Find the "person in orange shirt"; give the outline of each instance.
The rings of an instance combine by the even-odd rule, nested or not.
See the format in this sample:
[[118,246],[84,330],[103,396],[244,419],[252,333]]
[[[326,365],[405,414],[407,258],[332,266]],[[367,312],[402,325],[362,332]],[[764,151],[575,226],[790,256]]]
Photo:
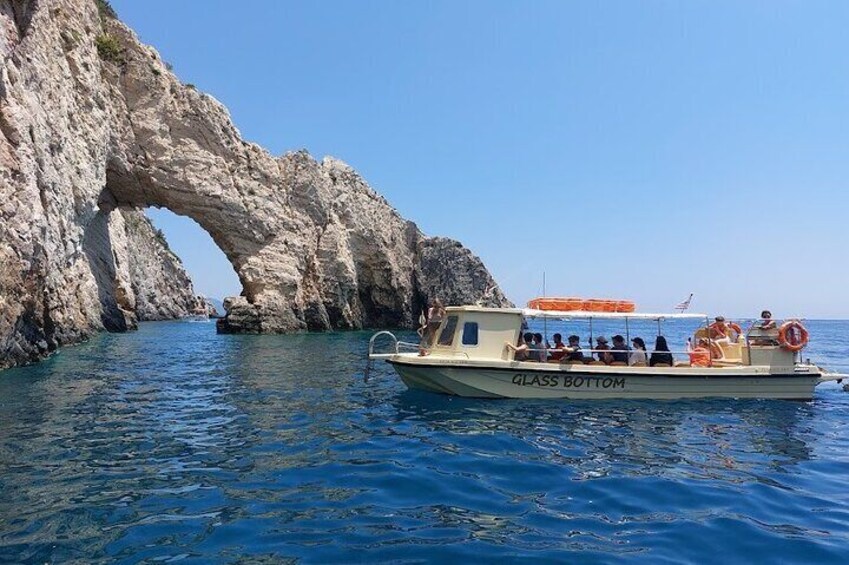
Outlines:
[[711,356],[708,339],[700,338],[697,343],[696,347],[693,347],[691,342],[688,338],[687,345],[687,350],[690,360],[690,365],[696,367],[709,367],[711,363]]
[[556,333],[553,335],[554,343],[553,347],[547,344],[547,348],[549,349],[549,360],[558,361],[562,359],[566,353],[566,346],[562,340],[562,336],[560,333]]
[[723,316],[717,316],[714,323],[709,326],[710,337],[715,340],[719,340],[730,341],[730,329]]

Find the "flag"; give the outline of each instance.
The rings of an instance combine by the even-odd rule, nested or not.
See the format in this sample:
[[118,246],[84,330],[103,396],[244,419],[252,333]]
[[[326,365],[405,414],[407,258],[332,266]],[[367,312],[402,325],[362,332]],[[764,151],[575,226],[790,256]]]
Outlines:
[[686,300],[683,301],[676,306],[675,307],[676,310],[680,310],[683,311],[689,308],[690,303],[693,297],[693,294],[691,293]]

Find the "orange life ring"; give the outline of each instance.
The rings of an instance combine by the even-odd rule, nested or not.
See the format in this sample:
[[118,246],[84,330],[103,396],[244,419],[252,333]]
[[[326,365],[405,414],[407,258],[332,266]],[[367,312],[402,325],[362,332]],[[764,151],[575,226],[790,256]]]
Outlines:
[[809,340],[809,332],[798,320],[791,320],[784,323],[779,329],[778,340],[781,347],[786,350],[791,352],[795,352],[799,351],[805,347]]

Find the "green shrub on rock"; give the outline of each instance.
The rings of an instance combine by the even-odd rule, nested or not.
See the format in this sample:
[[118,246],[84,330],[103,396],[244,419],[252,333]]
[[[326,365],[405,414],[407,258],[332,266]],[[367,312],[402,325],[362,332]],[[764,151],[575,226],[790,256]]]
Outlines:
[[108,34],[102,34],[97,37],[95,41],[99,56],[104,60],[119,64],[124,62],[123,55],[123,50],[116,38]]

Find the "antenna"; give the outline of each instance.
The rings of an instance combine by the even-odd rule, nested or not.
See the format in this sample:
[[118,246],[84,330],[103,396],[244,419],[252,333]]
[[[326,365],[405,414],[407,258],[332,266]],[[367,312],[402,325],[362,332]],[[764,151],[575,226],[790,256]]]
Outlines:
[[[544,340],[542,344],[544,351],[544,360],[546,360],[548,356],[548,344],[547,321],[547,317],[543,317],[543,328]],[[547,297],[546,296],[546,274],[544,269],[543,274],[543,298]]]

